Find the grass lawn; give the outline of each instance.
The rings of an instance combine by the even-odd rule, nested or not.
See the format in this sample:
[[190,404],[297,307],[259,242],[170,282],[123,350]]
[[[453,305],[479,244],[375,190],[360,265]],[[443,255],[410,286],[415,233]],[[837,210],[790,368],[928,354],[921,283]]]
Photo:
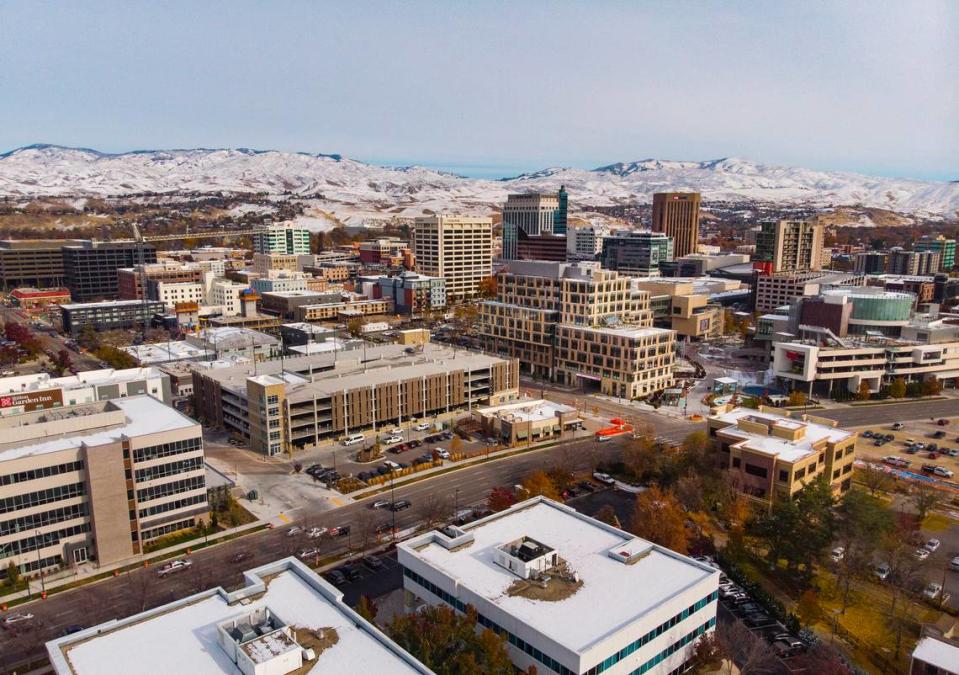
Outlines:
[[944,531],[953,526],[957,525],[956,521],[953,520],[943,514],[937,512],[933,512],[928,515],[922,525],[923,529],[936,532]]

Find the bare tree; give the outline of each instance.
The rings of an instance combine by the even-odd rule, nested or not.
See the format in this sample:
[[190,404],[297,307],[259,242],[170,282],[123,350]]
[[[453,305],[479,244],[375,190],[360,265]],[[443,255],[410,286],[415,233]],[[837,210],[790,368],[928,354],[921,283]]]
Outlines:
[[857,474],[871,494],[875,496],[877,492],[890,490],[894,482],[890,475],[880,468],[876,468],[868,465],[864,468],[857,471]]
[[436,495],[431,493],[418,501],[417,514],[423,522],[426,528],[429,529],[442,520],[446,510],[443,500]]
[[942,501],[943,494],[935,488],[922,482],[913,487],[910,496],[910,501],[916,512],[919,526],[921,526],[923,522],[930,512],[934,510]]
[[375,539],[375,518],[373,512],[367,509],[358,513],[354,520],[353,525],[354,531],[356,532],[358,544],[360,549],[365,551]]
[[145,611],[149,603],[149,598],[158,581],[157,573],[153,570],[148,568],[141,568],[127,572],[127,583],[131,597],[135,600],[140,612]]
[[725,671],[728,675],[732,675],[734,662],[738,668],[741,675],[760,675],[776,672],[779,664],[773,652],[763,640],[747,628],[741,621],[735,620],[718,624],[716,641],[726,660]]

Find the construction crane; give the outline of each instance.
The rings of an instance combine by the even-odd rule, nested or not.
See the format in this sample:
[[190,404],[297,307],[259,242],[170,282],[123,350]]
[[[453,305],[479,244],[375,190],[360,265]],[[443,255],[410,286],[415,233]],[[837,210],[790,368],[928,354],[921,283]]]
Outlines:
[[140,291],[142,303],[142,308],[141,312],[143,320],[142,325],[141,345],[147,343],[148,335],[148,323],[147,314],[148,310],[147,287],[147,277],[145,267],[145,240],[136,222],[131,220],[130,227],[136,244],[137,258],[139,269],[139,273]]
[[[157,235],[141,237],[143,242],[148,243],[181,240],[188,237],[194,239],[226,238],[236,236],[252,235],[256,233],[257,229],[240,229],[238,230],[225,230],[197,233]],[[116,241],[130,241],[132,240],[113,240]],[[131,241],[140,241],[137,238]]]

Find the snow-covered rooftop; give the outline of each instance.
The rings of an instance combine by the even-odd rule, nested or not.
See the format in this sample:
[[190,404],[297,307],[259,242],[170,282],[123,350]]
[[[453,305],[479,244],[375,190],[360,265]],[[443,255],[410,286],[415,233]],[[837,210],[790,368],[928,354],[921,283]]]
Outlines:
[[40,373],[8,377],[0,379],[0,394],[18,393],[54,389],[72,390],[93,385],[113,384],[162,377],[163,373],[152,367],[138,367],[134,368],[116,370],[111,368],[83,371],[73,375],[62,377],[52,377],[47,373]]
[[487,416],[508,417],[520,422],[534,422],[552,419],[556,418],[558,414],[576,412],[576,408],[559,403],[540,399],[528,399],[496,406],[485,408],[475,411],[479,414]]
[[337,636],[336,643],[319,651],[307,673],[431,673],[428,669],[343,603],[341,593],[295,559],[286,558],[245,573],[246,587],[230,593],[218,587],[131,617],[105,623],[47,643],[52,665],[58,675],[153,675],[157,673],[175,673],[185,675],[221,675],[238,672],[237,667],[218,642],[218,627],[222,622],[266,608],[281,615],[301,640],[306,631],[331,628]]
[[141,364],[150,364],[191,359],[196,360],[209,359],[215,356],[213,352],[191,344],[183,340],[148,344],[134,345],[122,347],[123,351],[127,352]]
[[[637,620],[683,591],[714,576],[718,584],[718,570],[579,513],[568,507],[541,497],[525,501],[507,510],[464,526],[462,530],[474,537],[471,544],[448,548],[437,541],[435,532],[400,543],[401,555],[408,554],[422,561],[460,586],[485,599],[537,632],[549,637],[572,650],[580,652]],[[534,600],[507,592],[517,579],[516,575],[493,560],[497,547],[524,537],[530,538],[556,551],[583,583],[575,593],[559,601]],[[633,560],[628,565],[619,558]]]

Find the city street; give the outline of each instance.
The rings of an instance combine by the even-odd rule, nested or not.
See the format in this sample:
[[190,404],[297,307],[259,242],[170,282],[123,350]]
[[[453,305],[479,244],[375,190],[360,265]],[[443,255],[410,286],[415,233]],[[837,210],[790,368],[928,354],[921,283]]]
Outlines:
[[[350,537],[314,540],[302,534],[290,538],[285,527],[264,531],[199,551],[189,556],[193,564],[186,571],[160,580],[153,568],[140,569],[30,603],[22,608],[36,615],[32,621],[17,624],[0,632],[0,672],[5,672],[22,663],[43,656],[46,641],[61,634],[69,626],[88,626],[142,611],[217,585],[232,587],[240,583],[242,571],[313,546],[320,547],[322,557],[355,553],[360,544],[359,533],[376,524],[393,521],[393,512],[370,509],[371,497],[334,510],[323,510],[308,502],[295,512],[294,521],[303,527],[352,525]],[[601,445],[590,439],[537,450],[482,464],[396,488],[388,497],[412,500],[412,508],[395,514],[396,530],[410,528],[423,519],[426,511],[450,514],[467,506],[484,504],[491,487],[515,485],[532,471],[560,462],[577,471],[589,471],[596,463],[615,458],[627,438],[619,437]],[[666,434],[671,440],[680,441],[693,427],[685,425]],[[230,560],[240,552],[249,555],[238,563]]]
[[943,400],[925,401],[917,401],[872,405],[837,407],[819,410],[810,410],[808,414],[836,420],[843,427],[855,427],[873,424],[889,424],[896,421],[905,421],[921,419],[959,416],[959,398],[947,398]]

